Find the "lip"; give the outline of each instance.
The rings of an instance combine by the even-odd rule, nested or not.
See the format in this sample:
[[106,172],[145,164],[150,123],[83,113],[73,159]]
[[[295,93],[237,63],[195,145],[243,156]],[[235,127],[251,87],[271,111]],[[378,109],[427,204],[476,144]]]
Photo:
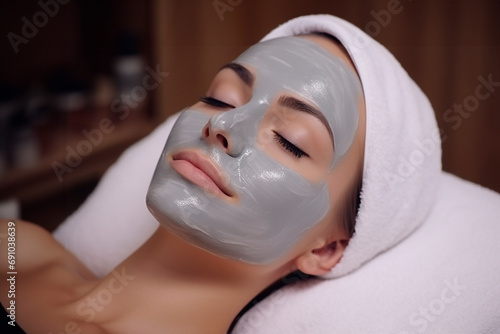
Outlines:
[[195,151],[179,151],[171,155],[170,160],[170,164],[176,172],[191,182],[199,186],[207,191],[216,195],[233,198],[234,194],[227,185],[224,177],[222,173],[212,160],[200,153]]

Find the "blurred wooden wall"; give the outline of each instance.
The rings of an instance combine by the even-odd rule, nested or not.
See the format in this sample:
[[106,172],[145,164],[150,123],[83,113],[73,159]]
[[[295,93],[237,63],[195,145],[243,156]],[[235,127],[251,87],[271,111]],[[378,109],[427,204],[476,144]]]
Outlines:
[[[293,17],[307,14],[330,13],[345,19],[366,31],[391,51],[428,96],[434,107],[439,125],[446,137],[443,146],[443,165],[445,170],[500,192],[500,86],[493,87],[488,97],[483,100],[475,100],[476,88],[481,84],[478,78],[491,79],[500,84],[500,0],[458,0],[454,1],[434,0],[311,0],[307,1],[285,0],[181,0],[152,0],[154,59],[169,76],[156,95],[156,105],[159,110],[159,121],[193,103],[204,93],[211,78],[221,65],[233,59],[249,46],[255,43],[273,28]],[[374,14],[391,9],[396,13],[382,23],[377,22]],[[470,103],[462,116],[448,109],[465,102]],[[214,7],[214,2],[226,9],[221,16]],[[488,91],[483,88],[479,91],[485,95]]]

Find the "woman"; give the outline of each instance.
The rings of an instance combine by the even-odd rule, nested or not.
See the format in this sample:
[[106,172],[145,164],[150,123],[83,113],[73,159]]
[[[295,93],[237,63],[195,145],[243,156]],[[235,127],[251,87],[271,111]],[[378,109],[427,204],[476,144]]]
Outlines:
[[[238,313],[253,297],[280,278],[296,270],[312,275],[325,275],[339,262],[352,234],[363,162],[365,127],[365,107],[361,85],[354,66],[345,49],[333,39],[321,34],[310,34],[297,37],[284,37],[257,44],[230,64],[223,66],[212,82],[205,97],[182,114],[172,130],[152,180],[147,198],[148,206],[160,225],[151,238],[103,279],[98,279],[46,232],[31,223],[16,222],[16,320],[27,333],[69,332],[100,333],[225,333]],[[6,243],[2,243],[2,271],[9,272]],[[0,298],[3,305],[11,303],[5,293]],[[9,289],[7,280],[2,279],[2,292]],[[7,232],[8,222],[3,222],[2,230]]]
[[[263,40],[321,32],[335,36],[348,53],[362,82],[366,113],[366,126],[361,201],[355,224],[355,232],[344,249],[345,235],[333,231],[328,241],[336,241],[335,250],[321,247],[327,242],[325,237],[316,240],[315,252],[302,252],[293,267],[312,273],[327,273],[320,278],[340,278],[331,280],[317,279],[285,287],[251,308],[236,324],[233,334],[297,333],[470,333],[499,331],[498,315],[500,292],[498,259],[491,255],[499,252],[500,216],[500,196],[441,171],[440,134],[432,107],[426,97],[391,54],[385,48],[352,24],[330,15],[312,15],[293,19],[270,32]],[[168,212],[162,212],[161,180],[163,173],[172,173],[159,164],[155,182],[148,187],[159,156],[175,115],[142,141],[131,147],[107,173],[83,206],[56,231],[55,236],[99,277],[109,275],[112,284],[82,306],[86,316],[102,314],[133,286],[132,272],[112,271],[155,232],[159,224],[145,207],[144,199],[149,192],[149,206],[163,225],[182,234],[200,247],[222,254],[247,254],[244,247],[260,240],[271,240],[276,233],[273,228],[263,233],[267,239],[255,238],[254,230],[250,229],[249,244],[241,245],[235,237],[246,231],[243,226],[217,225],[217,232],[192,223],[198,217],[208,218],[204,209],[221,210],[224,192],[210,191],[211,183],[206,183],[207,196],[194,197],[174,195],[178,203],[188,205],[178,207],[172,213],[185,218],[189,225],[167,224]],[[301,169],[296,164],[304,162],[302,152],[312,154],[289,134],[276,131],[293,146],[271,132],[257,137],[259,128],[242,126],[237,121],[245,117],[238,100],[227,100],[227,96],[210,96],[215,91],[208,91],[209,99],[203,100],[216,106],[197,104],[205,113],[215,113],[214,106],[227,107],[206,134],[203,129],[209,120],[192,120],[199,126],[195,136],[201,141],[191,144],[204,155],[214,153],[199,143],[215,143],[221,159],[215,161],[229,168],[224,171],[233,187],[224,191],[231,196],[240,189],[238,172],[259,164],[261,160],[244,165],[226,164],[229,158],[221,153],[225,147],[238,159],[238,149],[229,141],[247,136],[255,137],[256,146],[275,160],[283,158],[283,166],[295,170],[307,187],[309,168]],[[213,257],[202,257],[201,268],[215,280],[221,272],[226,275],[227,287],[234,287],[236,297],[246,293],[253,296],[264,274],[279,274],[271,264],[256,264],[260,269],[269,268],[269,272],[257,271],[248,262],[262,262],[262,258],[276,256],[287,244],[268,241],[263,250],[251,256],[238,256],[238,266],[212,264]],[[241,215],[250,227],[265,228],[252,212],[263,212],[251,198],[241,195],[226,198],[228,202],[251,203],[250,214],[233,208],[228,212],[234,216]],[[277,189],[260,187],[256,180],[248,180],[253,189],[262,190],[255,199],[264,198],[275,209],[269,193],[276,190],[286,209],[294,210],[278,187],[280,178],[270,178],[286,172],[267,174]],[[213,289],[206,299],[210,303],[206,316],[219,320],[234,310],[220,307]],[[176,299],[169,296],[151,298],[155,304],[164,300],[184,306],[184,301],[203,290],[194,288]],[[184,256],[201,254],[190,248],[183,253],[175,249],[175,259],[185,272],[198,272],[200,267],[193,268],[183,262]],[[294,113],[283,112],[284,117],[263,118],[261,124],[281,124]],[[344,206],[332,200],[332,207],[340,208],[346,218],[356,213],[355,205]],[[174,157],[179,140],[168,143],[162,162]],[[243,81],[236,80],[230,91],[245,102],[245,98],[236,93],[248,89]],[[298,236],[304,241],[326,226],[319,223]],[[163,259],[166,252],[157,252],[152,259],[141,258],[144,267]],[[310,208],[299,205],[289,219],[296,224],[298,216]],[[300,73],[303,65],[312,63],[309,59],[281,74]],[[286,154],[289,148],[300,156],[291,165]],[[282,232],[292,246],[294,236],[286,225]],[[337,218],[329,227],[340,226],[354,220]],[[348,161],[347,154],[331,171],[332,175]],[[233,69],[224,69],[219,75],[237,78]],[[307,244],[300,242],[285,254],[285,258]],[[245,56],[245,69],[260,69]],[[242,267],[253,269],[241,278],[236,277]],[[186,183],[183,189],[192,194],[197,188]],[[259,152],[247,147],[248,155],[258,157]],[[343,256],[331,270],[327,270],[340,256],[339,245]],[[222,127],[233,123],[236,136],[228,129]],[[251,72],[257,83],[262,71]],[[129,306],[136,310],[153,302]],[[278,99],[269,99],[271,113],[276,111],[272,105]],[[287,122],[283,129],[299,130]],[[359,115],[357,131],[365,121]],[[345,195],[352,204],[357,196]],[[209,282],[205,274],[198,282]],[[252,98],[262,96],[253,90]],[[238,282],[246,283],[244,288],[239,288]],[[339,144],[336,137],[334,156]],[[177,140],[183,132],[175,131]],[[260,249],[257,242],[250,249]],[[282,74],[269,76],[282,79]],[[259,117],[253,113],[247,117]]]

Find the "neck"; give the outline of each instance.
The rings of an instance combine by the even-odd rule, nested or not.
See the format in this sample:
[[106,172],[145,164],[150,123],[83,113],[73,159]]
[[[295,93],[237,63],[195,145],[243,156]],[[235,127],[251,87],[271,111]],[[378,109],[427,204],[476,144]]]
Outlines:
[[112,303],[96,316],[95,320],[101,323],[104,328],[124,333],[127,327],[125,319],[137,318],[136,314],[142,314],[140,323],[144,331],[146,323],[153,328],[161,328],[161,332],[204,333],[225,334],[231,323],[241,309],[259,293],[276,280],[286,274],[285,266],[272,270],[218,257],[191,245],[160,227],[147,242],[119,266],[109,275],[103,279],[93,293],[98,294],[101,289],[117,285],[118,276],[125,276],[130,283],[118,293],[113,296]]

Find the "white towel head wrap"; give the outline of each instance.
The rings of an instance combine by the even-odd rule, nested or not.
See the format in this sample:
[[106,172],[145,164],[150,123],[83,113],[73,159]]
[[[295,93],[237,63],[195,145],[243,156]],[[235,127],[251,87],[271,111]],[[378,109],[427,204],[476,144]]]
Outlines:
[[355,232],[341,260],[325,278],[333,278],[347,274],[375,256],[395,245],[415,230],[425,219],[433,204],[441,170],[441,141],[432,107],[424,94],[388,50],[361,30],[348,22],[330,15],[311,15],[293,19],[270,32],[263,40],[316,32],[327,33],[335,37],[343,44],[354,63],[362,82],[366,104],[366,139],[361,204],[356,223]]

